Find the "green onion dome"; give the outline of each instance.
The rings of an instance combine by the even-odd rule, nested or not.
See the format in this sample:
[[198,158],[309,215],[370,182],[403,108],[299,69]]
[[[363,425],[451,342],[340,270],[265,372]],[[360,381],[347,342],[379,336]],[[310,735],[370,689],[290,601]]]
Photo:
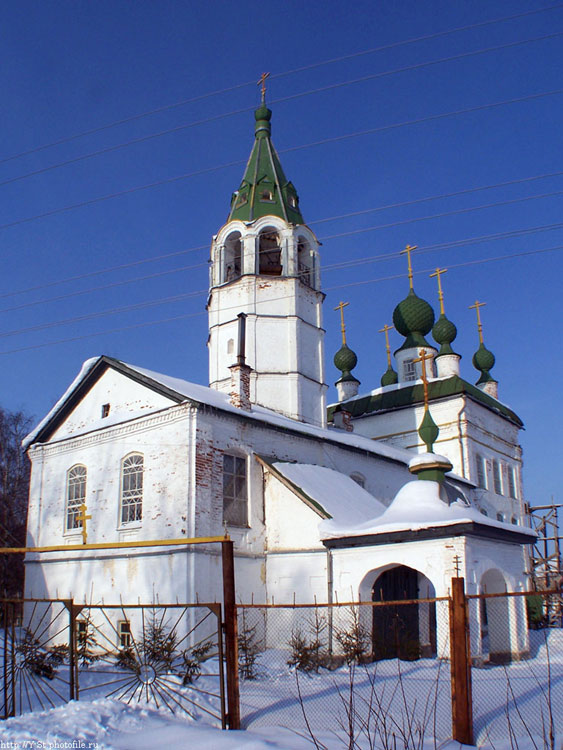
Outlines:
[[337,369],[339,369],[342,373],[341,381],[356,380],[356,378],[351,374],[351,370],[356,366],[358,359],[354,351],[349,348],[345,343],[335,355],[333,361]]
[[480,343],[479,349],[475,353],[472,359],[473,366],[479,371],[481,372],[481,376],[477,382],[477,384],[493,381],[494,379],[489,372],[495,364],[495,359],[494,354],[485,347],[483,343]]
[[381,386],[385,386],[392,385],[398,383],[398,376],[391,366],[389,366],[385,373],[382,376],[380,382]]
[[439,433],[439,429],[432,417],[429,410],[426,409],[420,426],[418,432],[419,435],[427,447],[428,454],[433,452],[433,445],[437,438]]
[[457,327],[442,313],[432,328],[432,335],[434,339],[440,346],[439,355],[446,354],[453,354],[455,353],[451,347],[451,344],[455,339],[457,335]]
[[431,330],[435,319],[434,312],[430,304],[416,295],[413,289],[410,289],[409,293],[406,298],[397,305],[393,313],[393,322],[397,331],[407,339],[399,350],[421,346],[430,347],[430,345],[424,338]]

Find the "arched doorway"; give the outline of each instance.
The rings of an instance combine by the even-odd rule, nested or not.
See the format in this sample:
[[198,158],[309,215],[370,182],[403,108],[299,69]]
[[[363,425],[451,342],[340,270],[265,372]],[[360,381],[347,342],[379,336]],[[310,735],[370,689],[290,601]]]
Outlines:
[[435,592],[432,583],[422,574],[408,566],[400,565],[386,570],[376,580],[372,589],[372,601],[377,602],[406,602],[402,604],[373,606],[373,624],[372,635],[374,660],[393,658],[412,660],[436,655],[436,610],[434,602],[420,602],[419,599],[434,598]]

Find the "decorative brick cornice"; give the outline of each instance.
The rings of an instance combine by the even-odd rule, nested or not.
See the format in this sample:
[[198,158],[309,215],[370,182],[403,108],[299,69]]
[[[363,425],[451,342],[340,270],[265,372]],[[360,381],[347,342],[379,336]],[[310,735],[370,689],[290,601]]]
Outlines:
[[97,429],[91,432],[74,437],[70,436],[45,444],[39,443],[29,448],[32,458],[36,451],[42,453],[44,457],[62,454],[93,445],[102,444],[123,436],[148,431],[165,424],[173,423],[187,418],[194,406],[186,403],[168,407],[162,411],[148,415],[134,418],[111,426]]

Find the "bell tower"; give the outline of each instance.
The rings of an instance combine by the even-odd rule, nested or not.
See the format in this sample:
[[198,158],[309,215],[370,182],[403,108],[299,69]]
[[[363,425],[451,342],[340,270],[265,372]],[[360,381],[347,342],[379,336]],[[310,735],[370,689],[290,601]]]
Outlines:
[[246,314],[246,362],[250,369],[250,403],[262,405],[297,420],[321,426],[326,426],[326,385],[324,381],[324,330],[322,326],[322,303],[325,296],[320,290],[319,244],[314,234],[304,223],[296,190],[286,178],[271,139],[271,111],[265,106],[263,86],[261,104],[255,112],[255,140],[240,187],[233,193],[228,221],[213,239],[211,250],[210,288],[207,308],[209,321],[209,385],[217,390],[229,392],[231,385],[230,367],[235,363],[238,317],[241,312]]

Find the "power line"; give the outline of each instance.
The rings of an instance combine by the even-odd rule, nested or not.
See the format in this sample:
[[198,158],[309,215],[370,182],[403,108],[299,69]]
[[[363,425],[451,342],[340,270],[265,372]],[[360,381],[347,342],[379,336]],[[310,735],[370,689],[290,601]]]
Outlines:
[[[181,267],[98,286],[89,289],[73,291],[66,294],[0,309],[0,313],[11,312],[50,302],[54,302],[98,291],[102,291],[112,288],[207,266],[209,262],[205,262]],[[551,193],[514,199],[420,217],[413,218],[391,223],[319,237],[319,242],[395,226],[480,210],[530,200],[561,195],[563,191],[556,191]],[[24,290],[8,293],[1,296],[6,297],[25,292],[53,286],[68,281],[81,279],[100,274],[170,257],[200,249],[207,249],[208,245],[203,245],[198,247],[141,260],[115,267],[96,271]],[[492,234],[476,239],[469,239],[430,246],[434,249],[457,246],[459,244],[468,244],[489,239],[497,239],[557,229],[563,227],[563,223],[554,223],[537,227]],[[385,256],[370,256],[341,263],[323,266],[323,272],[335,268],[344,268],[389,257]],[[488,189],[495,186],[480,187],[445,195],[419,199],[394,205],[403,206],[427,200],[481,190]],[[381,210],[394,206],[386,206],[367,210],[363,213]],[[521,183],[527,180],[522,179],[498,185]],[[347,217],[348,215],[333,218],[334,220]],[[544,176],[550,177],[559,173],[552,173]]]
[[[563,36],[563,31],[550,34],[472,51],[406,66],[316,88],[272,100],[271,104],[281,103],[316,94],[401,73],[408,72],[443,63],[447,63],[465,58],[479,55],[536,42]],[[153,139],[180,132],[184,130],[254,110],[254,107],[246,107],[177,126],[101,149],[41,168],[1,181],[0,186],[4,186],[60,168],[102,155],[108,154],[124,148],[146,142]]]
[[[553,5],[531,10],[521,13],[489,20],[404,40],[317,62],[280,72],[271,74],[270,79],[276,79],[324,66],[415,43],[434,39],[459,32],[476,29],[557,9],[563,7],[563,3],[558,3]],[[0,164],[8,162],[59,145],[153,115],[189,104],[244,88],[257,83],[253,80],[244,82],[165,105],[72,135],[19,153],[0,160]]]
[[[205,311],[185,314],[155,321],[148,321],[119,328],[53,341],[1,352],[0,355],[16,353],[85,339],[99,336],[112,334],[149,326],[171,322],[204,315]],[[472,261],[456,264],[455,268],[466,266],[521,257],[563,249],[563,245],[553,248],[510,254],[493,258]],[[391,276],[383,277],[365,281],[353,282],[328,288],[325,291],[357,286],[362,284],[373,283],[403,278],[407,275],[402,273]],[[413,272],[417,275],[430,272],[434,268]],[[229,309],[238,309],[238,305]],[[279,300],[286,299],[283,295]],[[207,293],[206,289],[202,294]],[[276,300],[267,300],[271,302]]]
[[[548,96],[559,95],[563,93],[563,89],[559,89],[515,98],[453,111],[402,122],[325,139],[280,150],[279,153],[285,153],[310,148],[314,146],[323,145],[361,136],[372,134],[410,125],[428,122],[512,104],[535,100]],[[144,185],[138,186],[48,211],[0,225],[1,230],[60,214],[72,210],[97,204],[108,200],[171,183],[232,167],[246,164],[248,160],[237,160],[164,179]]]

